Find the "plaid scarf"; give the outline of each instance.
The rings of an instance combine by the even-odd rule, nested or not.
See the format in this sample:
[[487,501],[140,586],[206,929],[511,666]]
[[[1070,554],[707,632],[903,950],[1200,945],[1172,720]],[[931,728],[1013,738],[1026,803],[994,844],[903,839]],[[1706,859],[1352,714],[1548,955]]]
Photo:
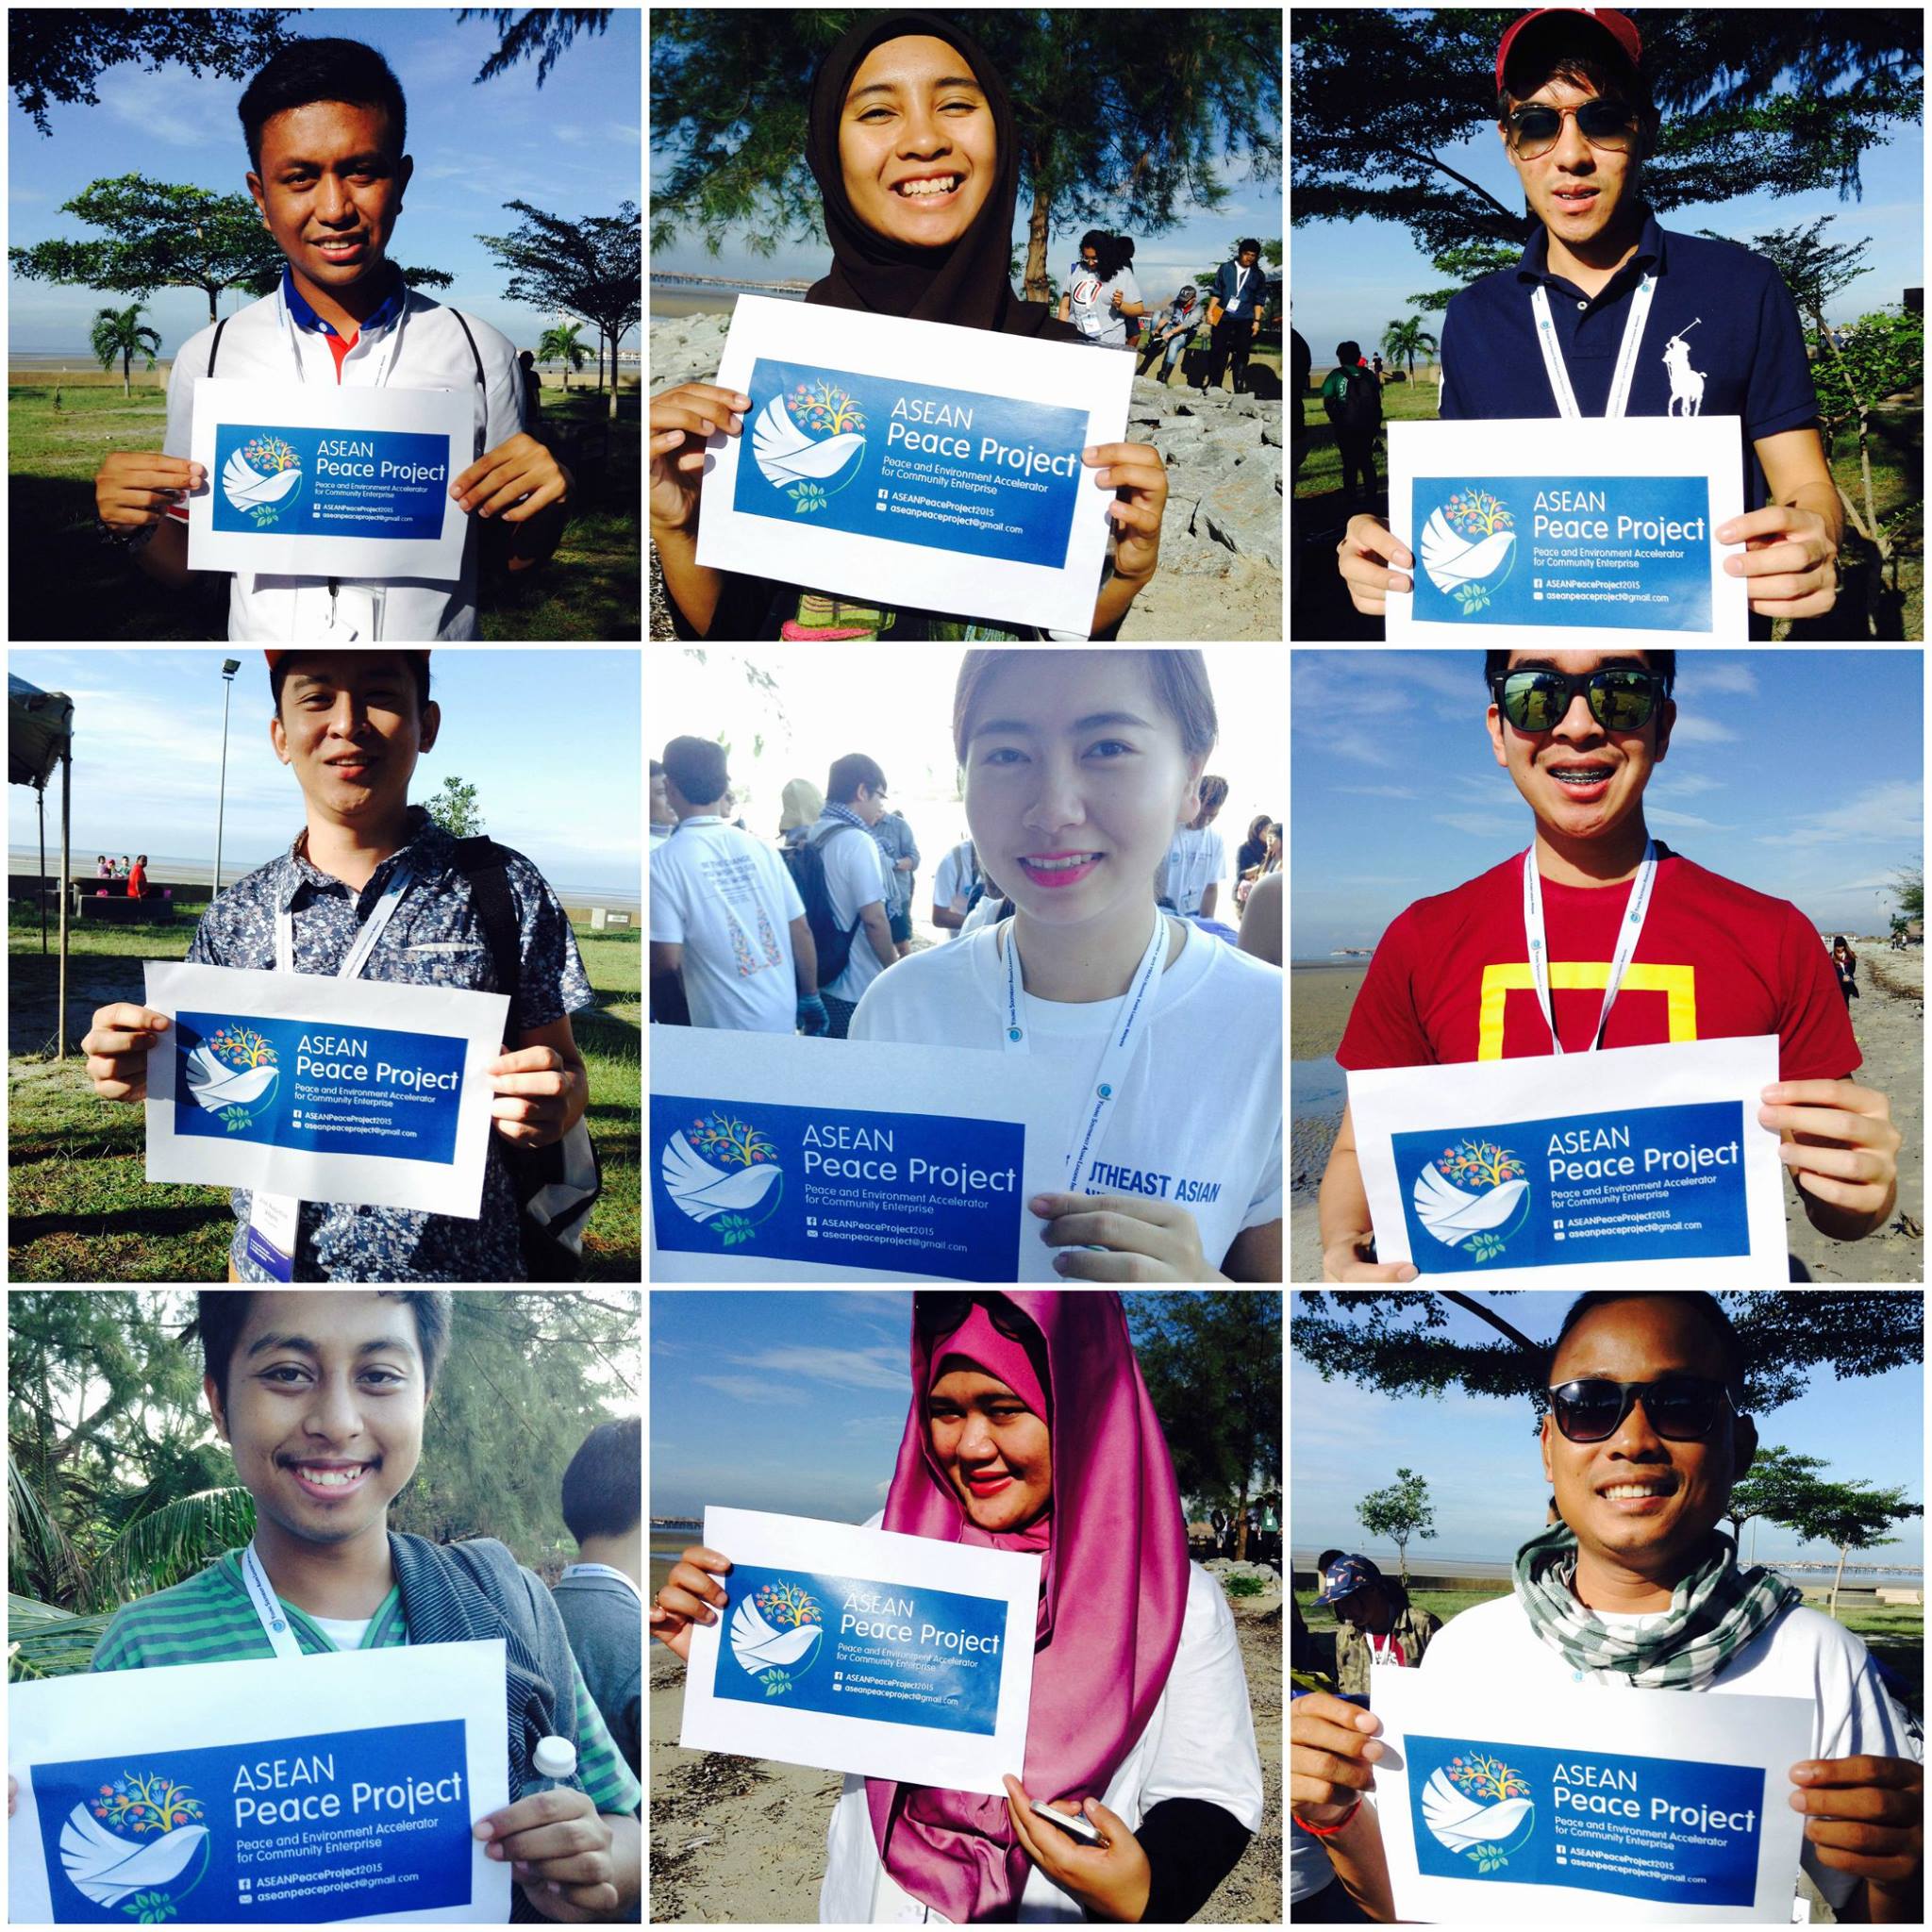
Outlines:
[[846,823],[870,833],[871,828],[863,818],[852,808],[844,804],[827,801],[823,808],[823,817]]
[[1740,1572],[1733,1541],[1714,1531],[1705,1561],[1674,1586],[1672,1607],[1653,1623],[1634,1629],[1607,1624],[1578,1601],[1571,1588],[1577,1563],[1577,1541],[1569,1526],[1559,1524],[1525,1543],[1514,1557],[1513,1586],[1538,1637],[1580,1673],[1615,1673],[1638,1688],[1707,1690],[1731,1658],[1789,1607],[1802,1602],[1802,1592],[1761,1566]]

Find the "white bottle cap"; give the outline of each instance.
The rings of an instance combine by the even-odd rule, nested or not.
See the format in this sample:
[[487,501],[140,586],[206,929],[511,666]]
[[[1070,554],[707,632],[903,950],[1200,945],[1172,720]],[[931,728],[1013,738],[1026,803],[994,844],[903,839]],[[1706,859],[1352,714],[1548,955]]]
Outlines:
[[551,1735],[540,1740],[533,1754],[532,1766],[539,1775],[559,1781],[569,1778],[575,1773],[577,1762],[576,1747],[572,1740]]

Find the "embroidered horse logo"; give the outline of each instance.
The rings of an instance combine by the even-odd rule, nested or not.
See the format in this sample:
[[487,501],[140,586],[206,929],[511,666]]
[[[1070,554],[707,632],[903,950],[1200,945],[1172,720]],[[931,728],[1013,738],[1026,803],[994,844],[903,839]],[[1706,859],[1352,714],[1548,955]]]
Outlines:
[[1684,337],[1702,321],[1699,317],[1684,330],[1671,337],[1662,353],[1671,383],[1672,392],[1667,413],[1671,415],[1700,416],[1707,375],[1691,368],[1689,348]]

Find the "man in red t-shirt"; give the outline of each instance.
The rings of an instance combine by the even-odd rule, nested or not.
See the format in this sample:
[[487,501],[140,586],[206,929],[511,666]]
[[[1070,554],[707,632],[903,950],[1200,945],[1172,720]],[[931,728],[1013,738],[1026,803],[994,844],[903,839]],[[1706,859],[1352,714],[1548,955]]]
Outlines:
[[139,855],[129,874],[128,884],[128,897],[138,900],[145,896],[147,855]]
[[[1897,1134],[1884,1095],[1850,1080],[1861,1058],[1819,935],[1796,907],[1718,876],[1657,844],[1655,880],[1640,938],[1606,1019],[1602,1008],[1616,942],[1649,839],[1641,800],[1652,770],[1664,758],[1674,721],[1674,653],[1524,652],[1487,654],[1492,750],[1535,814],[1535,850],[1546,936],[1551,1009],[1566,1054],[1587,1053],[1599,1024],[1607,1048],[1775,1033],[1779,1040],[1779,1083],[1764,1090],[1758,1121],[1781,1131],[1781,1152],[1811,1224],[1836,1240],[1857,1240],[1888,1223],[1895,1201]],[[1523,858],[1519,853],[1474,880],[1411,906],[1388,927],[1355,1003],[1337,1058],[1347,1071],[1537,1056],[1552,1050],[1525,938]],[[1414,1267],[1368,1261],[1373,1231],[1350,1118],[1346,1111],[1320,1189],[1324,1280],[1411,1280]],[[1598,672],[1620,674],[1588,690],[1581,681]]]

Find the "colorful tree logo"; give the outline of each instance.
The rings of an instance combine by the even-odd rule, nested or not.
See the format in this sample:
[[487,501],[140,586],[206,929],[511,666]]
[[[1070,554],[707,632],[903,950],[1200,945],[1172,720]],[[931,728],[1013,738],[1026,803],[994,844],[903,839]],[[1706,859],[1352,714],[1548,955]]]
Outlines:
[[1514,516],[1501,497],[1474,486],[1466,486],[1455,491],[1429,518],[1422,538],[1423,563],[1435,586],[1458,604],[1462,615],[1471,616],[1488,607],[1512,566],[1516,542]]
[[780,1627],[791,1628],[823,1622],[823,1615],[817,1601],[802,1586],[772,1581],[761,1587],[755,1597],[767,1621]]
[[1527,1165],[1510,1151],[1494,1142],[1465,1140],[1457,1147],[1446,1147],[1435,1165],[1445,1177],[1464,1186],[1489,1190],[1527,1174]]
[[1502,501],[1487,491],[1471,489],[1453,494],[1444,508],[1444,516],[1452,525],[1472,539],[1482,540],[1498,532],[1514,528],[1513,516]]
[[299,458],[293,448],[283,440],[270,433],[262,433],[242,446],[243,459],[260,475],[270,475],[299,467]]
[[[1413,1193],[1413,1204],[1425,1230],[1450,1246],[1466,1243],[1462,1251],[1479,1265],[1498,1257],[1529,1212],[1528,1165],[1524,1158],[1499,1142],[1471,1136],[1445,1146],[1422,1168]],[[1495,1198],[1498,1190],[1507,1189],[1506,1196]]]
[[758,1225],[772,1217],[783,1196],[783,1174],[776,1146],[753,1124],[720,1111],[696,1117],[665,1145],[663,1180],[674,1203],[715,1232],[727,1250],[752,1240]]
[[787,408],[793,420],[819,436],[830,436],[849,431],[862,433],[866,426],[863,411],[849,392],[823,379],[812,384],[798,384],[787,398]]
[[1522,1844],[1535,1822],[1529,1782],[1499,1758],[1486,1756],[1457,1757],[1445,1769],[1447,1779],[1457,1791],[1485,1807],[1502,1805],[1511,1800],[1522,1800],[1521,1831],[1504,1837],[1478,1837],[1465,1846],[1466,1854],[1485,1874],[1508,1864],[1507,1853]]
[[219,1028],[209,1041],[211,1051],[225,1064],[239,1071],[277,1063],[277,1054],[272,1042],[256,1031],[239,1024],[231,1024]]
[[66,1877],[83,1896],[98,1907],[119,1909],[141,1924],[154,1924],[178,1917],[177,1898],[197,1884],[208,1869],[209,1832],[202,1801],[192,1794],[192,1788],[158,1772],[141,1775],[130,1769],[75,1806],[60,1827],[59,1861]]

